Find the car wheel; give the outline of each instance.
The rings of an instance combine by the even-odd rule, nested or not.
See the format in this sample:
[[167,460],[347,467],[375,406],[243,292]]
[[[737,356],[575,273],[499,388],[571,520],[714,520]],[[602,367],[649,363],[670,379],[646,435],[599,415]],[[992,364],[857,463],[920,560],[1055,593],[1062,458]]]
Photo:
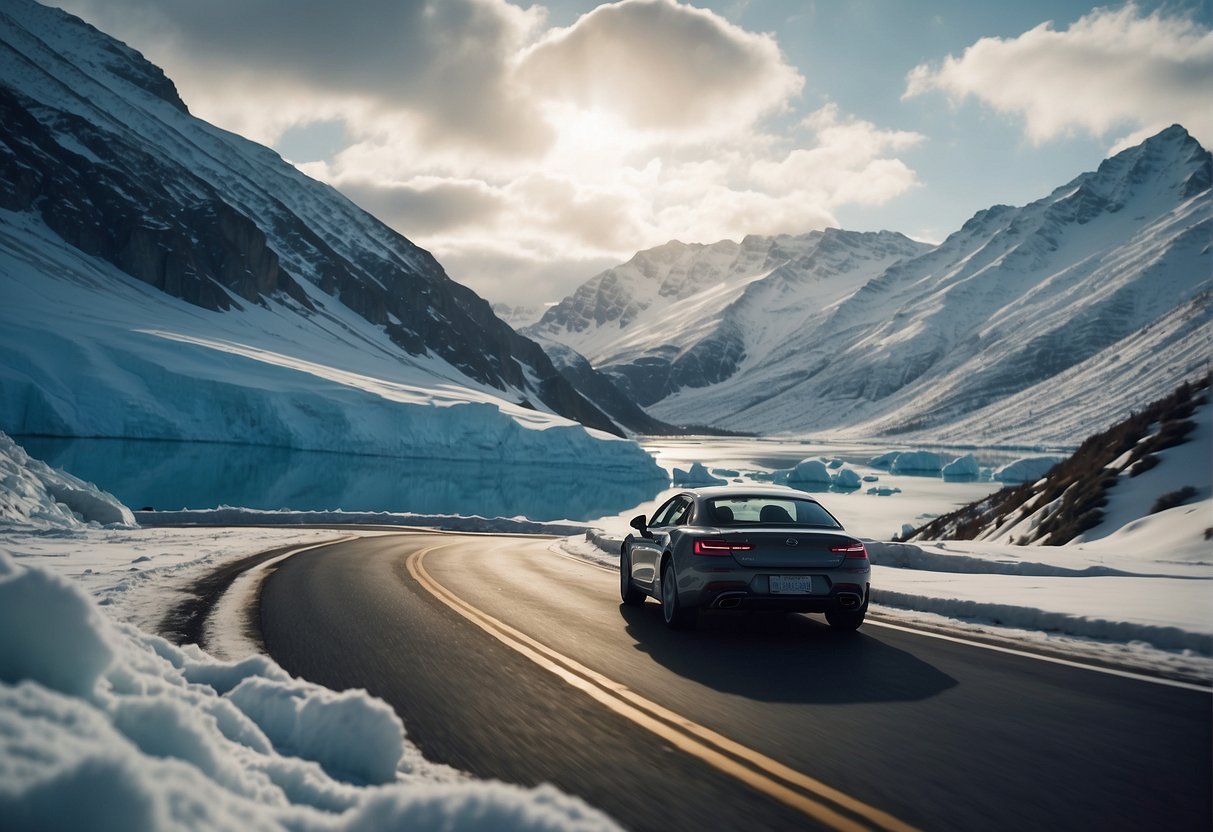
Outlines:
[[693,626],[697,618],[697,609],[683,606],[680,602],[674,568],[671,560],[667,562],[662,573],[661,592],[661,602],[664,621],[670,629],[685,629]]
[[825,612],[825,616],[830,628],[836,631],[853,631],[858,629],[864,621],[866,611],[862,609],[854,610],[837,609]]
[[626,548],[621,549],[620,564],[620,593],[623,604],[630,606],[638,606],[643,604],[645,600],[645,594],[634,586],[630,576],[630,556]]

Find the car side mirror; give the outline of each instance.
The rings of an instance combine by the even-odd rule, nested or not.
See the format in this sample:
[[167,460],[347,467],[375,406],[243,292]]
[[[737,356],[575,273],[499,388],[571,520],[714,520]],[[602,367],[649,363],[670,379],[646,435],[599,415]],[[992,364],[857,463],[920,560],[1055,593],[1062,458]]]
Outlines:
[[648,527],[646,521],[645,515],[641,514],[631,519],[629,525],[640,533],[644,537],[649,537]]

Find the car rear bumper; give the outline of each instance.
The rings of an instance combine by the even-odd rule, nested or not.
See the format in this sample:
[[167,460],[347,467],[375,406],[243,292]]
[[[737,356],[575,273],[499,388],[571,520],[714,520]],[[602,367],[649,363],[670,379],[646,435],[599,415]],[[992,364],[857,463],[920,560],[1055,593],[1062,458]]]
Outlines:
[[827,612],[833,610],[855,610],[867,608],[869,585],[865,584],[862,589],[838,591],[827,595],[776,595],[754,592],[746,589],[726,590],[704,599],[703,609],[721,610],[738,609],[795,612]]

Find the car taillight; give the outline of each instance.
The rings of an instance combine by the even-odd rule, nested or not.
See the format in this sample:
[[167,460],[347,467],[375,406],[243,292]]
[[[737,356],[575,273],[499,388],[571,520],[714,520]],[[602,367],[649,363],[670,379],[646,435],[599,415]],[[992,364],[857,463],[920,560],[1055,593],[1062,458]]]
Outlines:
[[693,550],[696,555],[715,556],[729,556],[732,552],[743,551],[750,551],[753,547],[750,543],[728,541],[721,539],[696,539],[694,543]]
[[846,559],[859,559],[868,560],[868,555],[865,547],[862,542],[856,541],[845,545],[835,546],[831,548],[831,552],[836,553],[843,553]]

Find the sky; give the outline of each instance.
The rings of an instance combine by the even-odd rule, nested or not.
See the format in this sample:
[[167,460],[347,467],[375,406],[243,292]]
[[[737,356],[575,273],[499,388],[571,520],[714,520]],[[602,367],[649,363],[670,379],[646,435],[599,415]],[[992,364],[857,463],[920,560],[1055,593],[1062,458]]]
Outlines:
[[626,0],[610,4],[560,0],[526,6],[493,0],[59,0],[58,4],[137,49],[166,71],[195,115],[267,145],[435,254],[451,276],[492,301],[523,306],[557,301],[599,271],[667,240],[708,243],[753,234],[802,233],[831,226],[863,231],[889,229],[935,243],[992,204],[1024,205],[1173,123],[1182,123],[1206,148],[1213,145],[1213,0],[1152,0],[1103,6],[1065,0],[988,3],[965,0],[711,0]]

